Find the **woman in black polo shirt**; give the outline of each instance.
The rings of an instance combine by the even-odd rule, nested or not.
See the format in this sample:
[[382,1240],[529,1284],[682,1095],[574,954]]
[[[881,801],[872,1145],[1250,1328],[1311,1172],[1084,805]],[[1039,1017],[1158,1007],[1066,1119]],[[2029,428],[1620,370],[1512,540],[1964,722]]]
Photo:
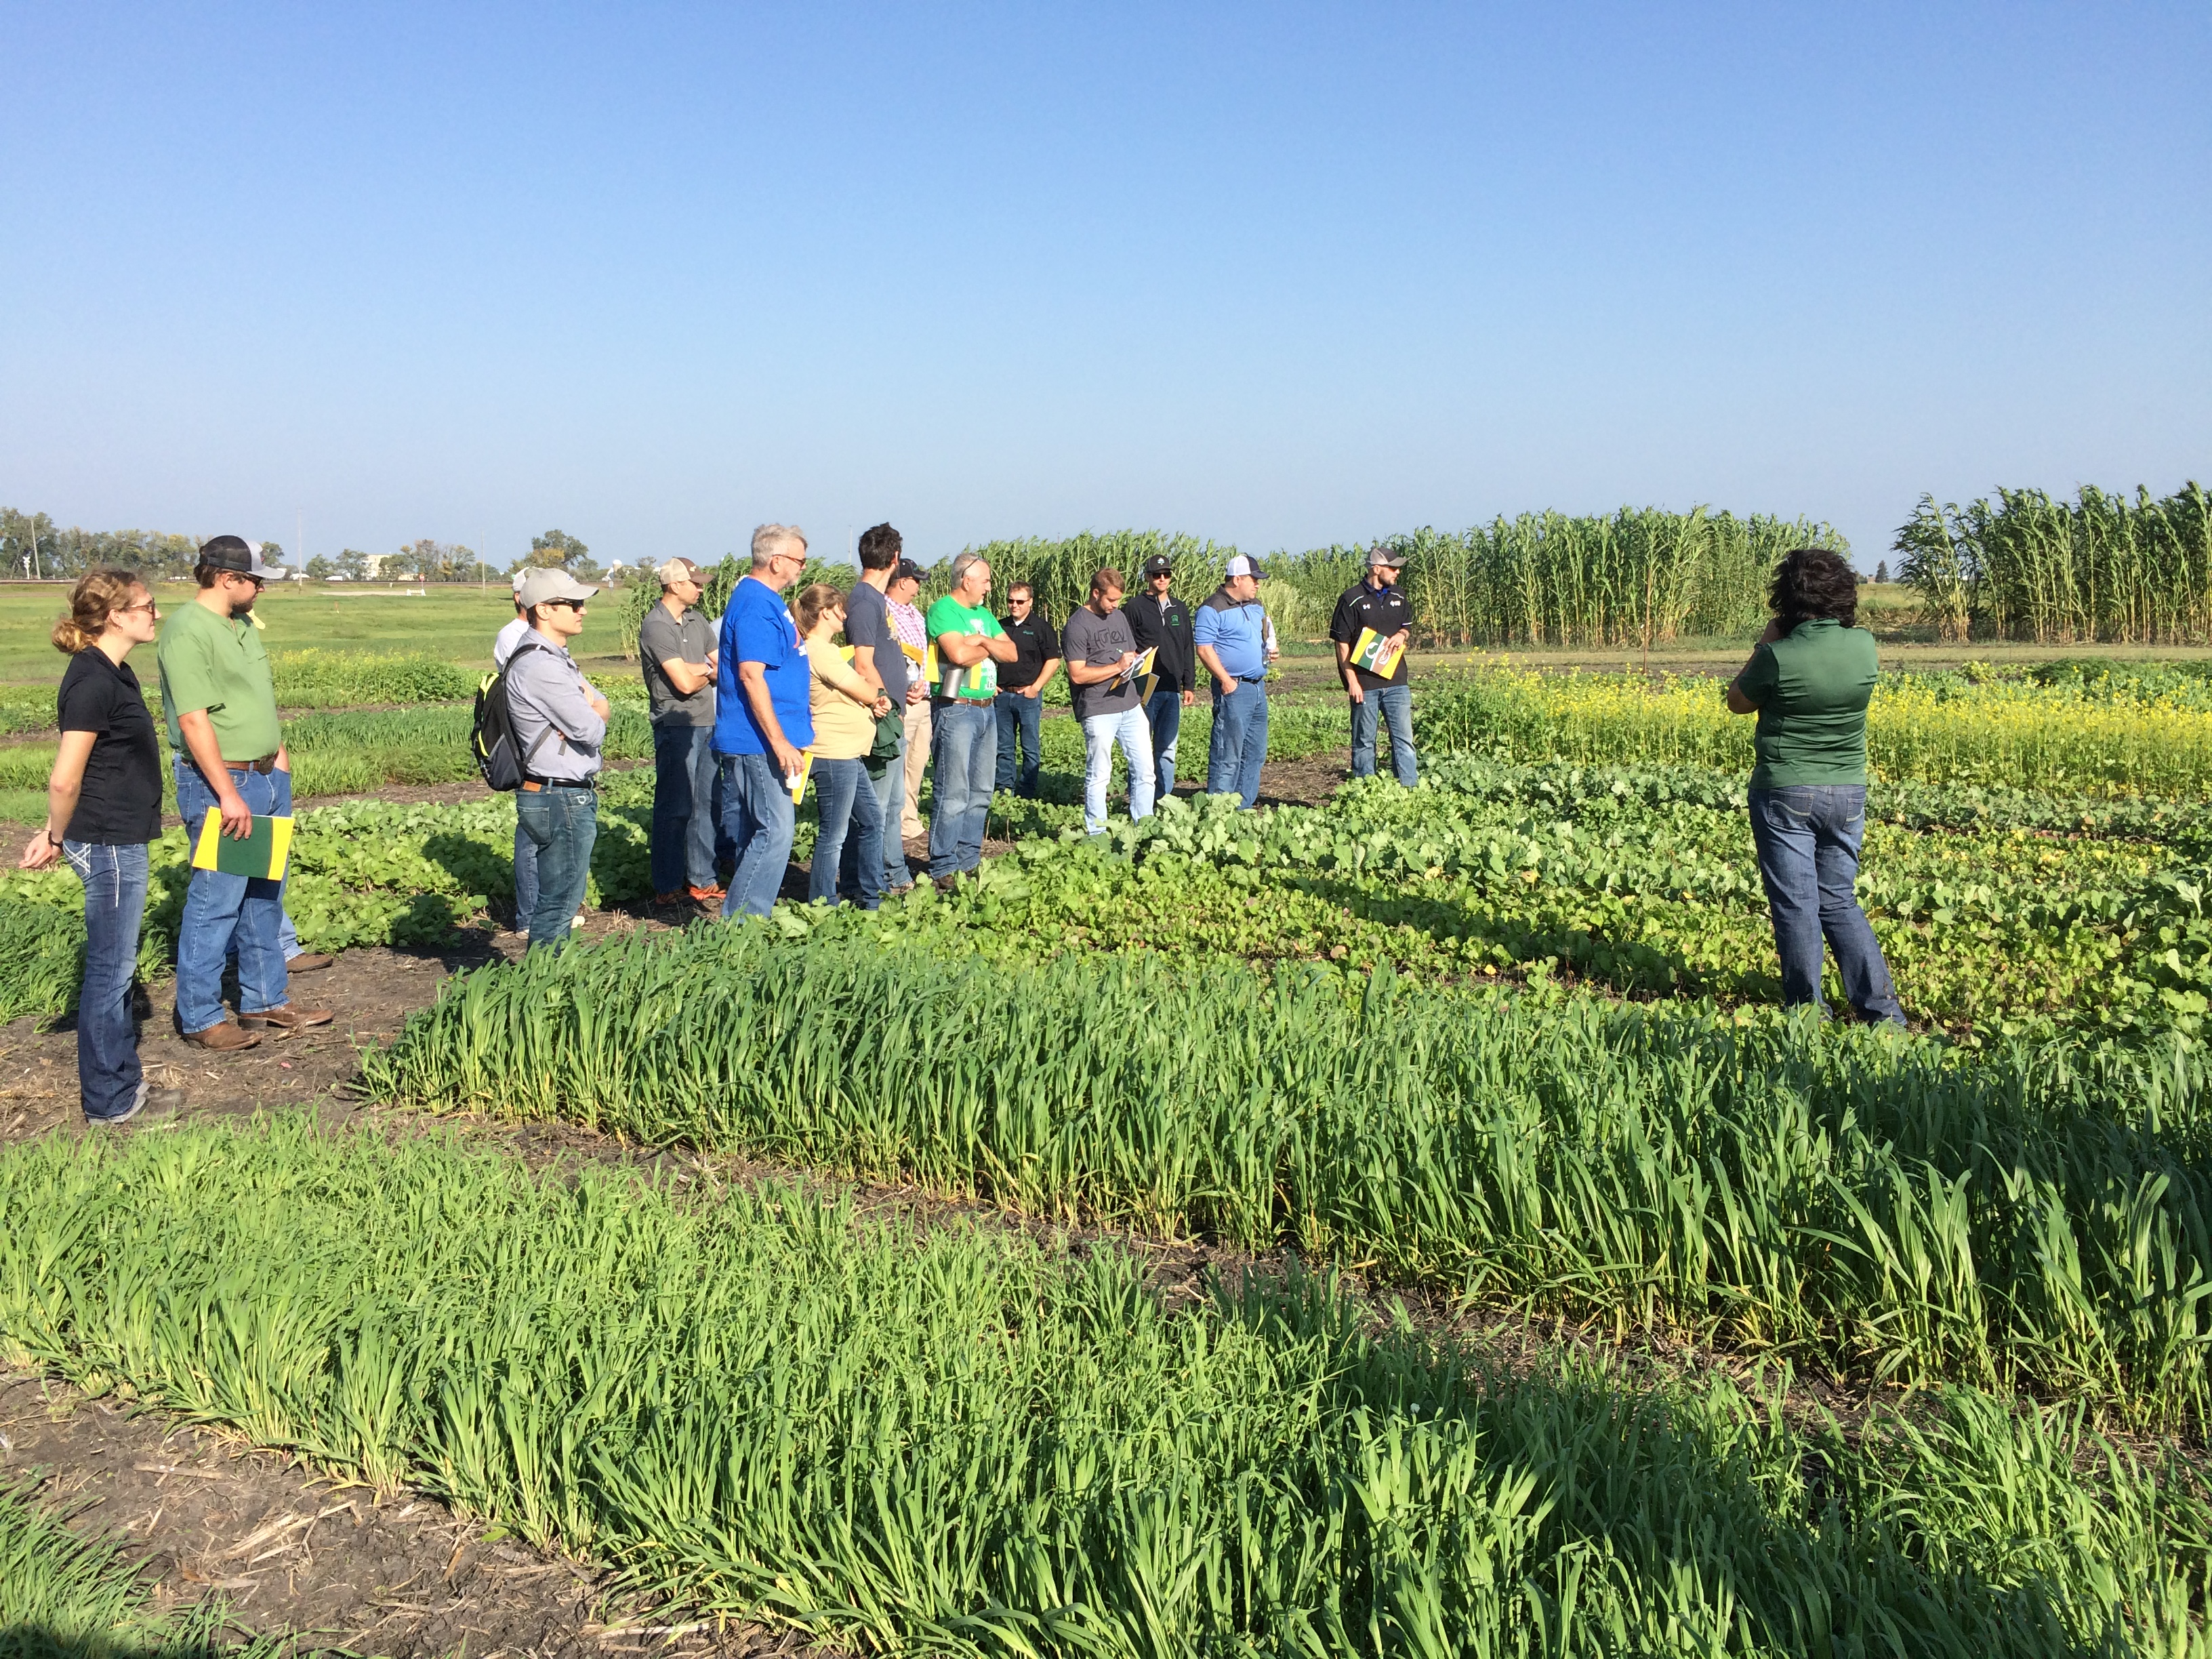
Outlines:
[[76,1020],[82,1107],[90,1122],[118,1124],[149,1109],[173,1110],[182,1101],[182,1091],[149,1091],[138,1060],[130,996],[149,882],[149,844],[161,834],[161,768],[154,722],[137,678],[125,659],[131,649],[155,636],[158,614],[147,588],[134,572],[100,568],[81,577],[52,635],[56,647],[72,656],[57,696],[61,743],[50,781],[47,820],[21,857],[21,868],[37,870],[64,856],[84,885],[87,945]]

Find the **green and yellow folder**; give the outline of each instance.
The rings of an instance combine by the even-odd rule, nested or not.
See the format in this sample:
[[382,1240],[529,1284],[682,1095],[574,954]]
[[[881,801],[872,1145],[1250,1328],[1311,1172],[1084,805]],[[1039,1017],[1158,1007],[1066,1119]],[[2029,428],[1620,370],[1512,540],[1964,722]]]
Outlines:
[[242,840],[222,836],[220,808],[210,806],[195,842],[192,867],[250,878],[282,880],[285,874],[294,822],[291,817],[252,816],[251,834]]

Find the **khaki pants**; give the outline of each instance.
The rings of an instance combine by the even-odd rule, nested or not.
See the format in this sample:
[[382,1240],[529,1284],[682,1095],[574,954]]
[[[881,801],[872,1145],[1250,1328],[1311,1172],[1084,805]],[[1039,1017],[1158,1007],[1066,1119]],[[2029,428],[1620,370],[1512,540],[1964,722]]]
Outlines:
[[907,705],[903,714],[906,745],[904,761],[905,786],[903,810],[900,832],[902,837],[912,838],[925,835],[925,827],[918,811],[919,793],[930,749],[932,728],[930,703],[927,699]]

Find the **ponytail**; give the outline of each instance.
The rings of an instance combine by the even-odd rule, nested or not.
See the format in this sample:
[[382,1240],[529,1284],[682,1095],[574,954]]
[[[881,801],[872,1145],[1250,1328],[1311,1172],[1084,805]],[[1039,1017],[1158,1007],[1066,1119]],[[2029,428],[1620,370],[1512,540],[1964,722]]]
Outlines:
[[112,567],[94,568],[80,578],[71,591],[69,611],[56,621],[51,637],[57,650],[73,655],[95,645],[114,614],[127,606],[132,589],[144,586],[137,573]]

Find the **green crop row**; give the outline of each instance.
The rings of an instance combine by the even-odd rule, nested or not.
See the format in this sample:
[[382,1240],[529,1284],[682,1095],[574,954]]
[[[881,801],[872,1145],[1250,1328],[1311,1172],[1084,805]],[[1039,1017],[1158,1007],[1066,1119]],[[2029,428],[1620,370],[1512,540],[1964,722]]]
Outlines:
[[1783,1019],[1425,989],[1303,966],[1266,972],[1229,961],[1073,956],[1029,966],[906,939],[892,915],[793,912],[782,929],[712,925],[460,975],[363,1069],[377,1097],[436,1109],[548,1117],[903,1180],[1045,1215],[1198,1234],[1257,1250],[1280,1244],[1502,1301],[1782,1352],[1843,1375],[1905,1381],[1946,1377],[2084,1395],[2142,1423],[2203,1420],[2212,1324],[2212,1212],[2200,1047],[2177,1039],[2134,1050],[2011,1042],[1971,1060],[1938,1045]]
[[0,1659],[265,1659],[283,1650],[281,1644],[265,1640],[240,1644],[229,1632],[227,1605],[216,1595],[182,1608],[155,1608],[122,1539],[111,1535],[81,1536],[50,1510],[33,1502],[35,1480],[0,1486]]
[[614,1561],[637,1583],[707,1611],[788,1626],[858,1652],[1052,1655],[1495,1653],[2200,1654],[2212,1510],[2193,1476],[2099,1440],[2074,1413],[2024,1411],[1959,1389],[1852,1426],[1785,1411],[1779,1378],[1747,1395],[1723,1382],[1643,1389],[1594,1361],[1491,1367],[1462,1346],[1367,1322],[1323,1279],[1247,1280],[1177,1316],[1164,1312],[1129,1259],[1108,1247],[1073,1260],[1006,1234],[956,1226],[921,1237],[792,1188],[687,1198],[629,1171],[586,1167],[542,1180],[514,1158],[433,1139],[326,1139],[297,1121],[104,1142],[52,1139],[0,1152],[0,1330],[16,1353],[80,1383],[182,1413],[386,1487],[404,1480],[533,1541]]

